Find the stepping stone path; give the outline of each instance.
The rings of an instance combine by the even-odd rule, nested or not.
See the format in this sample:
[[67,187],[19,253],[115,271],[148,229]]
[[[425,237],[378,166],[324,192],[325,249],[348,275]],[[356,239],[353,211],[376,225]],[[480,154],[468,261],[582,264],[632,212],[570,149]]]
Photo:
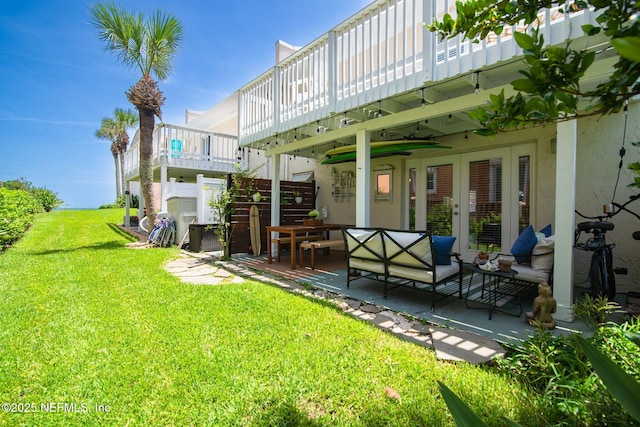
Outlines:
[[215,285],[240,283],[247,279],[275,284],[285,289],[311,297],[330,301],[346,313],[356,318],[372,323],[377,327],[406,340],[433,350],[439,359],[451,361],[465,361],[476,364],[487,363],[498,357],[503,357],[506,352],[502,346],[492,339],[474,333],[422,323],[395,312],[341,295],[318,289],[310,289],[308,285],[303,286],[293,281],[280,279],[248,268],[243,264],[230,261],[220,261],[217,257],[206,254],[182,251],[178,258],[165,265],[165,269],[170,273],[180,278],[183,282],[198,285]]
[[242,277],[235,275],[213,263],[216,258],[208,256],[203,257],[198,254],[191,255],[183,252],[177,259],[172,261],[165,265],[165,270],[174,275],[180,278],[182,282],[200,285],[216,285],[230,283],[239,283],[245,281]]

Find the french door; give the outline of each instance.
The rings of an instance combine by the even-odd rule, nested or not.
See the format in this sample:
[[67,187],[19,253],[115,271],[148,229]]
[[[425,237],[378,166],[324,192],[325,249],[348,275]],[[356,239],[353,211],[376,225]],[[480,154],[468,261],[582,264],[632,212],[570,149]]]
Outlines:
[[408,210],[405,227],[409,229],[426,230],[437,235],[452,235],[457,237],[455,250],[461,253],[465,260],[471,260],[480,249],[498,253],[509,252],[512,243],[517,237],[522,228],[531,222],[532,186],[532,167],[535,144],[517,146],[434,158],[407,160],[406,167],[408,190],[407,198]]

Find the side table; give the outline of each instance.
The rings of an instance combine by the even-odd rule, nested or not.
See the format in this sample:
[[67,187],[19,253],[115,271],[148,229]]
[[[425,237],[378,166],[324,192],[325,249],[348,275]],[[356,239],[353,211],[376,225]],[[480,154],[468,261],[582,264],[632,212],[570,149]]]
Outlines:
[[[519,317],[523,311],[521,302],[518,299],[519,312],[516,314],[501,308],[498,304],[499,297],[518,297],[518,291],[517,286],[512,279],[518,274],[518,270],[512,269],[508,272],[504,272],[499,270],[493,271],[489,271],[483,270],[476,265],[471,268],[473,273],[471,276],[465,301],[466,307],[472,309],[489,309],[489,319],[491,320],[494,311],[499,311],[511,315]],[[473,279],[475,273],[482,273],[482,291],[480,301],[485,306],[470,306],[468,299]]]

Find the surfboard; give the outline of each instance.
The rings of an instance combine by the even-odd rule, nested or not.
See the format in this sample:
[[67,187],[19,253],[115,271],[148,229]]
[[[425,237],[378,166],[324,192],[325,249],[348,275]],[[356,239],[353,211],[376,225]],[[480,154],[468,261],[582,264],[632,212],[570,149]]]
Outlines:
[[[373,151],[379,148],[395,145],[400,146],[407,144],[416,144],[414,143],[424,144],[425,146],[436,145],[439,143],[435,141],[430,139],[407,139],[405,140],[398,140],[386,141],[372,142],[370,145],[371,150]],[[356,151],[357,145],[354,144],[335,148],[330,150],[325,153],[326,156],[333,156],[354,151]]]
[[259,216],[259,211],[257,205],[252,205],[250,209],[249,214],[250,237],[253,254],[256,256],[260,255],[261,251],[260,223]]
[[[414,150],[430,148],[450,148],[452,147],[442,146],[435,142],[430,140],[427,142],[418,142],[412,141],[396,142],[372,143],[370,148],[371,158],[375,158],[398,155],[410,155],[410,150]],[[332,164],[355,161],[356,155],[355,145],[350,145],[338,149],[330,150],[325,154],[326,158],[322,160],[321,164]],[[339,153],[334,150],[341,150]]]
[[[321,163],[324,164],[335,164],[348,162],[352,162],[356,161],[356,156],[354,151],[350,153],[346,153],[335,156],[328,158],[323,159]],[[394,152],[383,153],[372,155],[371,154],[371,158],[378,158],[390,156],[407,156],[413,154],[409,151],[392,151]]]

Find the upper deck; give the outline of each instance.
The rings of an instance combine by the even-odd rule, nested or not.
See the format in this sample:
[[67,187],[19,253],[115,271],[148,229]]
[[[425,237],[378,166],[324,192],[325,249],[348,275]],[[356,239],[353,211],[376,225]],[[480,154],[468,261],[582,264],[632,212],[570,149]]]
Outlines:
[[[360,122],[453,98],[460,95],[463,87],[466,92],[508,84],[515,74],[514,59],[523,54],[513,38],[514,31],[526,31],[524,26],[506,27],[501,35],[492,35],[479,43],[473,43],[460,37],[442,40],[425,28],[424,23],[455,11],[455,0],[378,0],[318,38],[241,88],[239,92],[239,145],[268,149],[273,141],[282,145],[310,136],[316,136]],[[537,25],[547,43],[552,45],[583,36],[581,25],[595,22],[595,16],[589,9],[566,14],[558,8],[541,11]],[[462,86],[446,86],[454,79],[462,81]]]
[[[162,164],[175,170],[174,176],[189,176],[206,171],[222,174],[234,172],[236,164],[245,165],[247,156],[238,144],[238,138],[235,136],[195,129],[187,127],[160,123],[156,127],[153,134],[153,154],[152,159],[155,172]],[[125,178],[131,180],[139,176],[139,136],[137,132],[130,147],[125,154],[125,163],[124,170]]]

